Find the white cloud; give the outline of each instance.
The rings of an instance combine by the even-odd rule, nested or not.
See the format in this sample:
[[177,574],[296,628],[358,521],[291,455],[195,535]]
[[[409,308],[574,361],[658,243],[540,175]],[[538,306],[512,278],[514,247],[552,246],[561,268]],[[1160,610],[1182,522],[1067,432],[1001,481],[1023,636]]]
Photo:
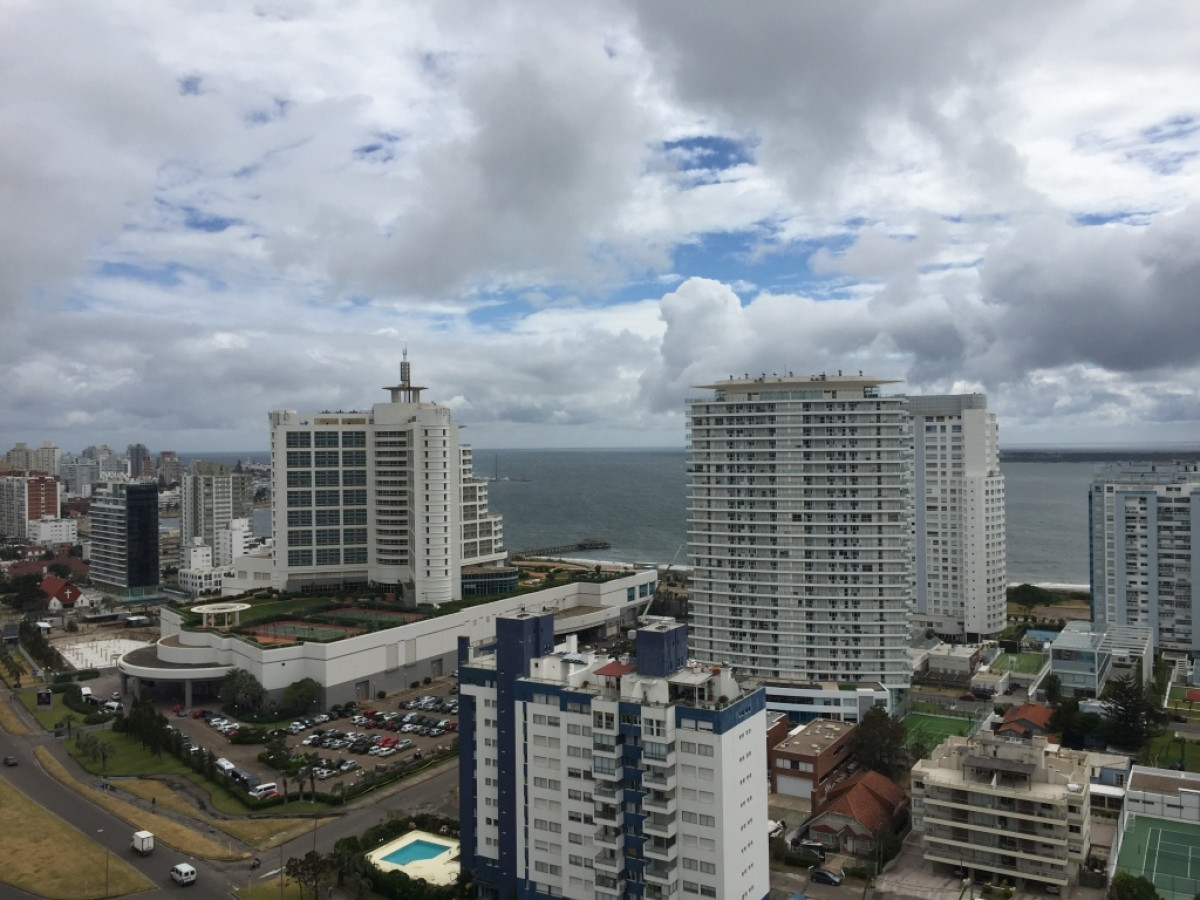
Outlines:
[[477,446],[682,444],[682,406],[692,387],[740,372],[860,370],[905,379],[909,391],[987,390],[1007,440],[1196,439],[1200,414],[1194,399],[1200,122],[1200,12],[1183,3],[965,4],[916,0],[853,8],[832,4],[553,3],[217,4],[52,1],[0,7],[0,313],[1,441],[54,439],[68,449],[102,441],[187,450],[263,447],[268,409],[360,407],[381,398],[405,343],[430,397],[452,404]]

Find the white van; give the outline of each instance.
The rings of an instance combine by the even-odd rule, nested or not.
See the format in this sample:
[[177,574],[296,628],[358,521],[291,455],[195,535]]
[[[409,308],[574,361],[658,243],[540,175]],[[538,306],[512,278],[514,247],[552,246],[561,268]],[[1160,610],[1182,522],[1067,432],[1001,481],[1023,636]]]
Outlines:
[[176,884],[183,885],[188,885],[193,884],[196,880],[196,870],[192,865],[185,863],[181,863],[175,865],[170,871],[170,877]]
[[217,769],[222,775],[229,776],[234,770],[236,768],[234,764],[225,758],[220,758],[215,761],[215,765]]
[[263,783],[249,789],[249,793],[258,800],[268,795],[277,793],[278,789],[276,783]]

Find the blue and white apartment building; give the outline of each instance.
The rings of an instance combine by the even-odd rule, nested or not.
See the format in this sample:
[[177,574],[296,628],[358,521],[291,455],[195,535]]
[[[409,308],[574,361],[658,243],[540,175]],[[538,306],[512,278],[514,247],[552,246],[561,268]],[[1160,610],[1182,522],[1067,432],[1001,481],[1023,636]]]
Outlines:
[[525,613],[496,618],[495,639],[483,644],[460,638],[460,805],[462,866],[472,873],[478,898],[715,898],[761,900],[769,896],[765,691],[743,691],[730,669],[688,662],[686,626],[668,619],[653,619],[636,631],[636,656],[614,659],[594,651],[581,651],[573,637],[556,647],[552,615]]

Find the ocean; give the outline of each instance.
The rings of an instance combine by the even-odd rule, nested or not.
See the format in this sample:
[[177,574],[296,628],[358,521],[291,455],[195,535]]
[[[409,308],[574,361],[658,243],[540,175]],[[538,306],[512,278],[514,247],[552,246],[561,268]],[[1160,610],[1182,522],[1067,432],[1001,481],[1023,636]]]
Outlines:
[[[476,474],[490,479],[490,508],[504,517],[505,545],[515,550],[561,545],[592,537],[609,541],[610,549],[571,554],[580,558],[636,563],[687,565],[685,452],[681,450],[484,450],[474,449]],[[1093,461],[1002,462],[1006,478],[1008,557],[1009,582],[1088,584],[1088,486],[1098,463]],[[233,463],[240,459],[266,463],[270,454],[262,452],[188,454],[184,457]],[[259,508],[254,515],[255,534],[270,533],[269,511]]]

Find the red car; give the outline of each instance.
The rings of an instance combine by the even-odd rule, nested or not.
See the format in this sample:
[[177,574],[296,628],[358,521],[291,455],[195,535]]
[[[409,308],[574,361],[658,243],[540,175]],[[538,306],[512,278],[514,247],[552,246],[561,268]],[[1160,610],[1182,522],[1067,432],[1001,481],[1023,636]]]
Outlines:
[[206,716],[211,714],[209,710],[203,709],[197,709],[192,712],[192,717],[196,719],[204,718]]

